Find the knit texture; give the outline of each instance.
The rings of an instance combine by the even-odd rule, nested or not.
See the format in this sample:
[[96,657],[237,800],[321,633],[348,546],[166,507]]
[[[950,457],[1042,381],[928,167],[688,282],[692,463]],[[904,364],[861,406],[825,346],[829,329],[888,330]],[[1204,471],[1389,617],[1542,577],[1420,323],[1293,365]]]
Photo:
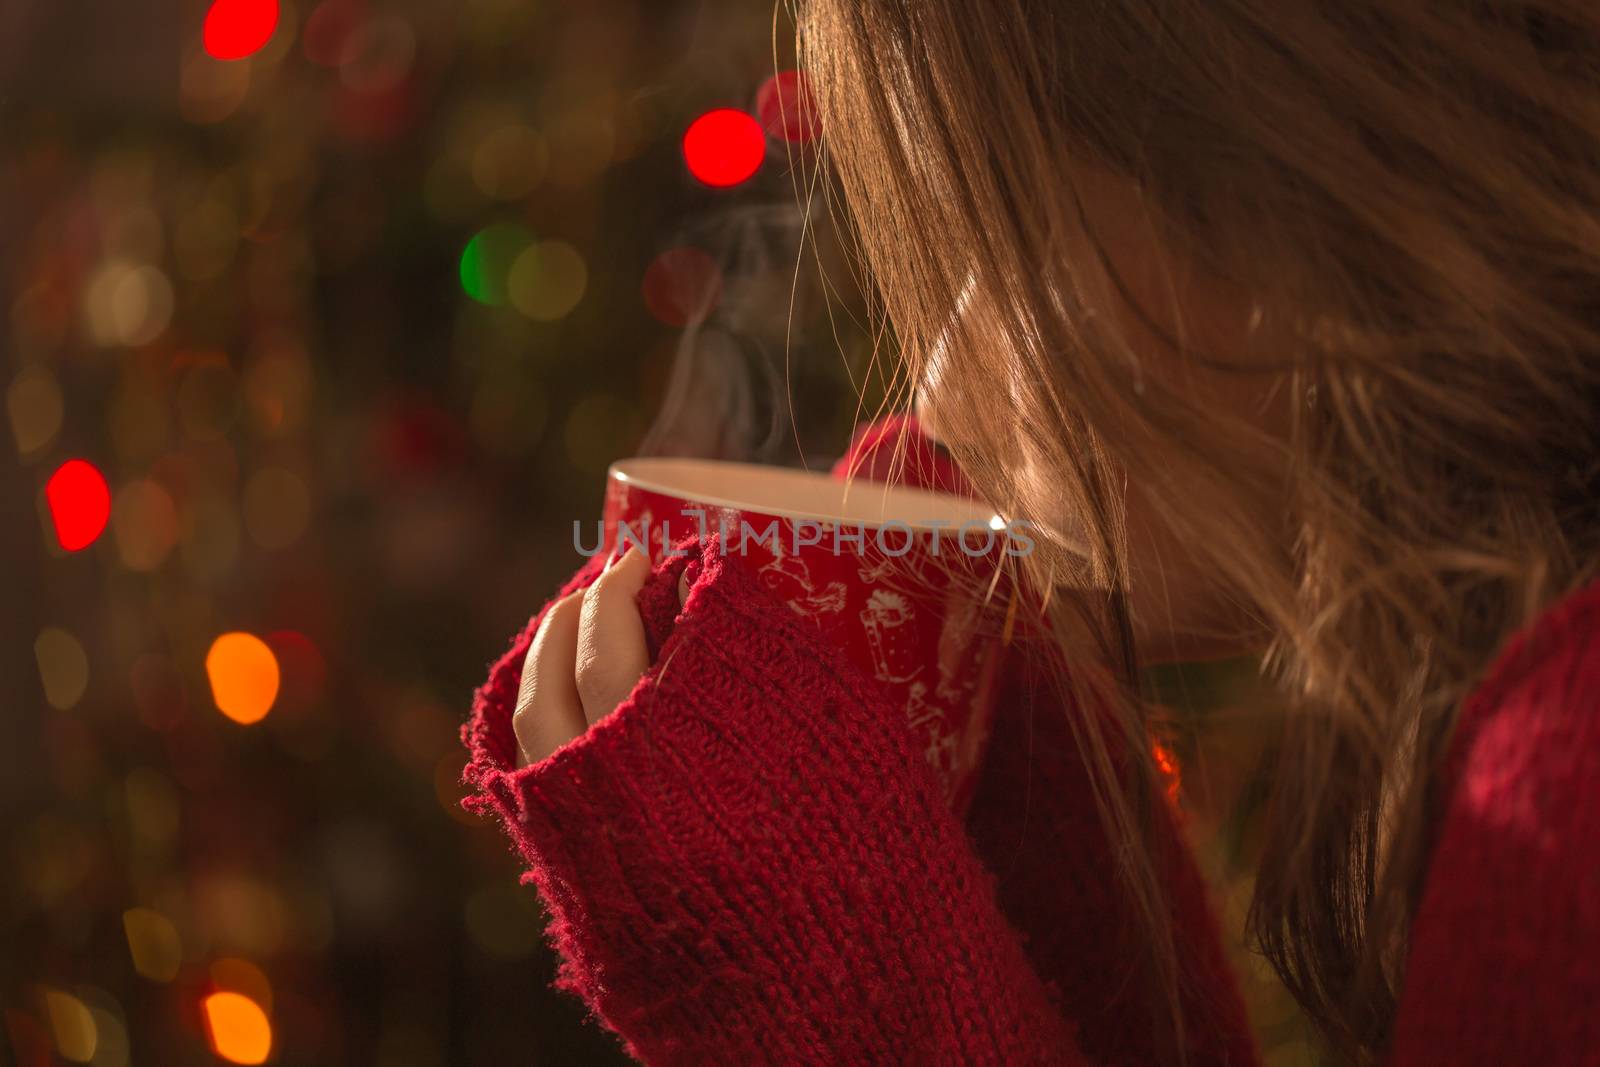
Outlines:
[[[566,962],[559,982],[581,995],[644,1062],[1080,1063],[1071,1036],[996,903],[993,883],[945,806],[932,773],[875,688],[825,643],[819,631],[771,600],[736,558],[721,558],[709,543],[688,600],[654,666],[617,710],[540,764],[507,772],[515,670],[498,670],[484,698],[475,751],[502,755],[474,761],[471,774],[513,833],[552,914],[555,944]],[[657,579],[674,582],[682,561],[668,561]]]
[[[512,717],[526,651],[547,603],[492,668],[465,727],[473,808],[496,812],[517,845],[551,917],[549,935],[563,962],[556,983],[582,998],[636,1058],[648,1063],[1152,1064],[1155,1021],[1165,1011],[1140,980],[1143,952],[1070,730],[1071,710],[1033,701],[1034,674],[1020,657],[1011,666],[983,772],[964,825],[949,812],[903,718],[816,628],[771,598],[737,558],[721,559],[710,545],[657,567],[639,600],[655,663],[614,713],[538,764],[516,770]],[[1465,711],[1447,777],[1451,792],[1414,937],[1392,1063],[1600,1063],[1600,876],[1594,854],[1600,791],[1581,771],[1596,752],[1600,583],[1562,604],[1509,644]],[[1201,879],[1170,811],[1157,804],[1153,834],[1183,971],[1189,1063],[1251,1065],[1258,1059]],[[557,595],[587,586],[601,570],[592,559]],[[884,450],[854,466],[859,476],[885,476]],[[687,569],[691,593],[678,612],[677,577]],[[880,433],[855,442],[875,452],[893,440]]]
[[1509,1065],[1600,1064],[1600,773],[1600,581],[1558,603],[1508,643],[1463,710],[1444,775],[1448,798],[1414,924],[1391,1061],[1396,1064]]

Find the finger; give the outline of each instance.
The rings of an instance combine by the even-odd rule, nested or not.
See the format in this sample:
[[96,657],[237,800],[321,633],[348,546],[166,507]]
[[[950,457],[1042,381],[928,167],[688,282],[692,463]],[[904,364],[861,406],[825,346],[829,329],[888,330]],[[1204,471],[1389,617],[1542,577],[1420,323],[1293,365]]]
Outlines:
[[536,632],[525,659],[513,725],[519,748],[519,766],[540,760],[583,732],[587,725],[577,691],[574,671],[578,626],[582,605],[582,592],[576,592],[561,599],[549,609]]
[[648,556],[632,547],[585,591],[577,632],[576,685],[586,720],[592,724],[611,712],[630,692],[649,664],[644,625],[635,599],[649,575],[651,565]]
[[678,589],[678,597],[681,608],[686,606],[690,586],[688,578],[687,567],[680,572],[677,585]]

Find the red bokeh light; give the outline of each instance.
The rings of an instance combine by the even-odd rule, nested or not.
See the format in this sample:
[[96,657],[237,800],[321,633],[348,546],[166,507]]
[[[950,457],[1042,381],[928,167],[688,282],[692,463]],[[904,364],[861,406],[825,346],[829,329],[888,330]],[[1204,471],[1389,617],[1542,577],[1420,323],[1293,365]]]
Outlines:
[[289,710],[298,711],[310,706],[320,697],[326,683],[327,667],[325,659],[314,643],[302,633],[290,630],[279,630],[266,635],[265,640],[278,659],[282,673],[279,703]]
[[111,497],[106,480],[93,465],[83,459],[72,459],[61,465],[46,483],[46,499],[59,543],[66,551],[78,551],[91,545],[105,529],[110,515]]
[[203,29],[203,42],[206,53],[217,60],[235,60],[248,57],[263,48],[271,38],[279,22],[280,12],[278,0],[215,0],[206,16]]
[[800,71],[778,72],[764,82],[757,94],[756,109],[765,130],[772,135],[793,143],[804,143],[816,140],[820,132],[820,120],[815,103],[804,75]]
[[324,0],[307,18],[301,34],[302,46],[307,59],[321,66],[333,68],[340,64],[352,37],[366,16],[364,0]]
[[334,99],[332,109],[334,123],[341,133],[352,140],[372,144],[379,144],[393,139],[406,131],[417,117],[417,104],[413,78],[408,77],[392,85],[373,91],[359,91],[343,86]]
[[424,395],[412,393],[392,396],[371,430],[372,457],[376,464],[377,476],[389,481],[400,479],[422,479],[443,474],[464,465],[471,450],[470,435],[455,416]]
[[685,160],[692,175],[704,184],[715,187],[727,187],[741,183],[755,174],[765,158],[766,136],[761,123],[747,113],[731,107],[707,112],[693,122],[683,136],[682,147]]
[[667,250],[656,257],[647,268],[642,285],[642,295],[647,308],[653,317],[670,326],[682,326],[696,318],[710,313],[719,299],[722,281],[721,271],[715,260],[703,250],[692,247],[681,247]]

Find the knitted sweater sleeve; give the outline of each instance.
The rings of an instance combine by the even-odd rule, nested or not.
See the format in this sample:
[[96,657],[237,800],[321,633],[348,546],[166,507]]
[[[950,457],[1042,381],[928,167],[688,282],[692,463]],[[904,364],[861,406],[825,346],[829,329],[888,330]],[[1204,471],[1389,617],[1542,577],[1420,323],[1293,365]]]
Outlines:
[[[691,567],[691,592],[652,665],[623,704],[581,736],[533,766],[517,769],[511,723],[524,655],[542,611],[490,673],[465,730],[476,806],[496,812],[514,838],[552,917],[550,934],[564,962],[557,983],[582,997],[637,1058],[650,1063],[1083,1063],[1071,1026],[1059,1014],[997,903],[993,878],[977,858],[898,716],[816,629],[769,597],[737,558],[720,558],[710,546],[690,562],[666,560],[641,598],[648,629],[658,631],[681,566]],[[567,587],[579,588],[598,574],[592,562]]]
[[1397,1067],[1415,1065],[1600,1064],[1600,779],[1595,770],[1600,757],[1600,589],[1600,582],[1564,601],[1511,641],[1463,710],[1445,777],[1450,791],[1415,919],[1390,1062]]

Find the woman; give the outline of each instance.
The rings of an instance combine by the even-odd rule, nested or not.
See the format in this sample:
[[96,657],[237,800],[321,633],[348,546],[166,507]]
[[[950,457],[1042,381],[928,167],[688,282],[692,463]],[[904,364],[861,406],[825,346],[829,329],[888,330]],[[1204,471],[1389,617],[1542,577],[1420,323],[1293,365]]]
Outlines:
[[[1588,772],[1600,742],[1600,15],[1583,3],[1172,0],[1121,3],[806,0],[798,5],[801,56],[817,95],[829,165],[933,429],[983,496],[1051,536],[1025,562],[1060,647],[1018,665],[977,798],[964,825],[937,802],[927,772],[869,686],[724,558],[587,567],[534,620],[478,694],[469,775],[516,835],[551,913],[566,984],[646,1062],[1251,1063],[1257,1058],[1201,887],[1152,768],[1134,678],[1143,662],[1261,650],[1285,709],[1251,932],[1342,1063],[1600,1063],[1600,779]],[[1056,683],[1049,706],[1023,699],[1039,678]],[[652,663],[646,632],[672,631]]]

